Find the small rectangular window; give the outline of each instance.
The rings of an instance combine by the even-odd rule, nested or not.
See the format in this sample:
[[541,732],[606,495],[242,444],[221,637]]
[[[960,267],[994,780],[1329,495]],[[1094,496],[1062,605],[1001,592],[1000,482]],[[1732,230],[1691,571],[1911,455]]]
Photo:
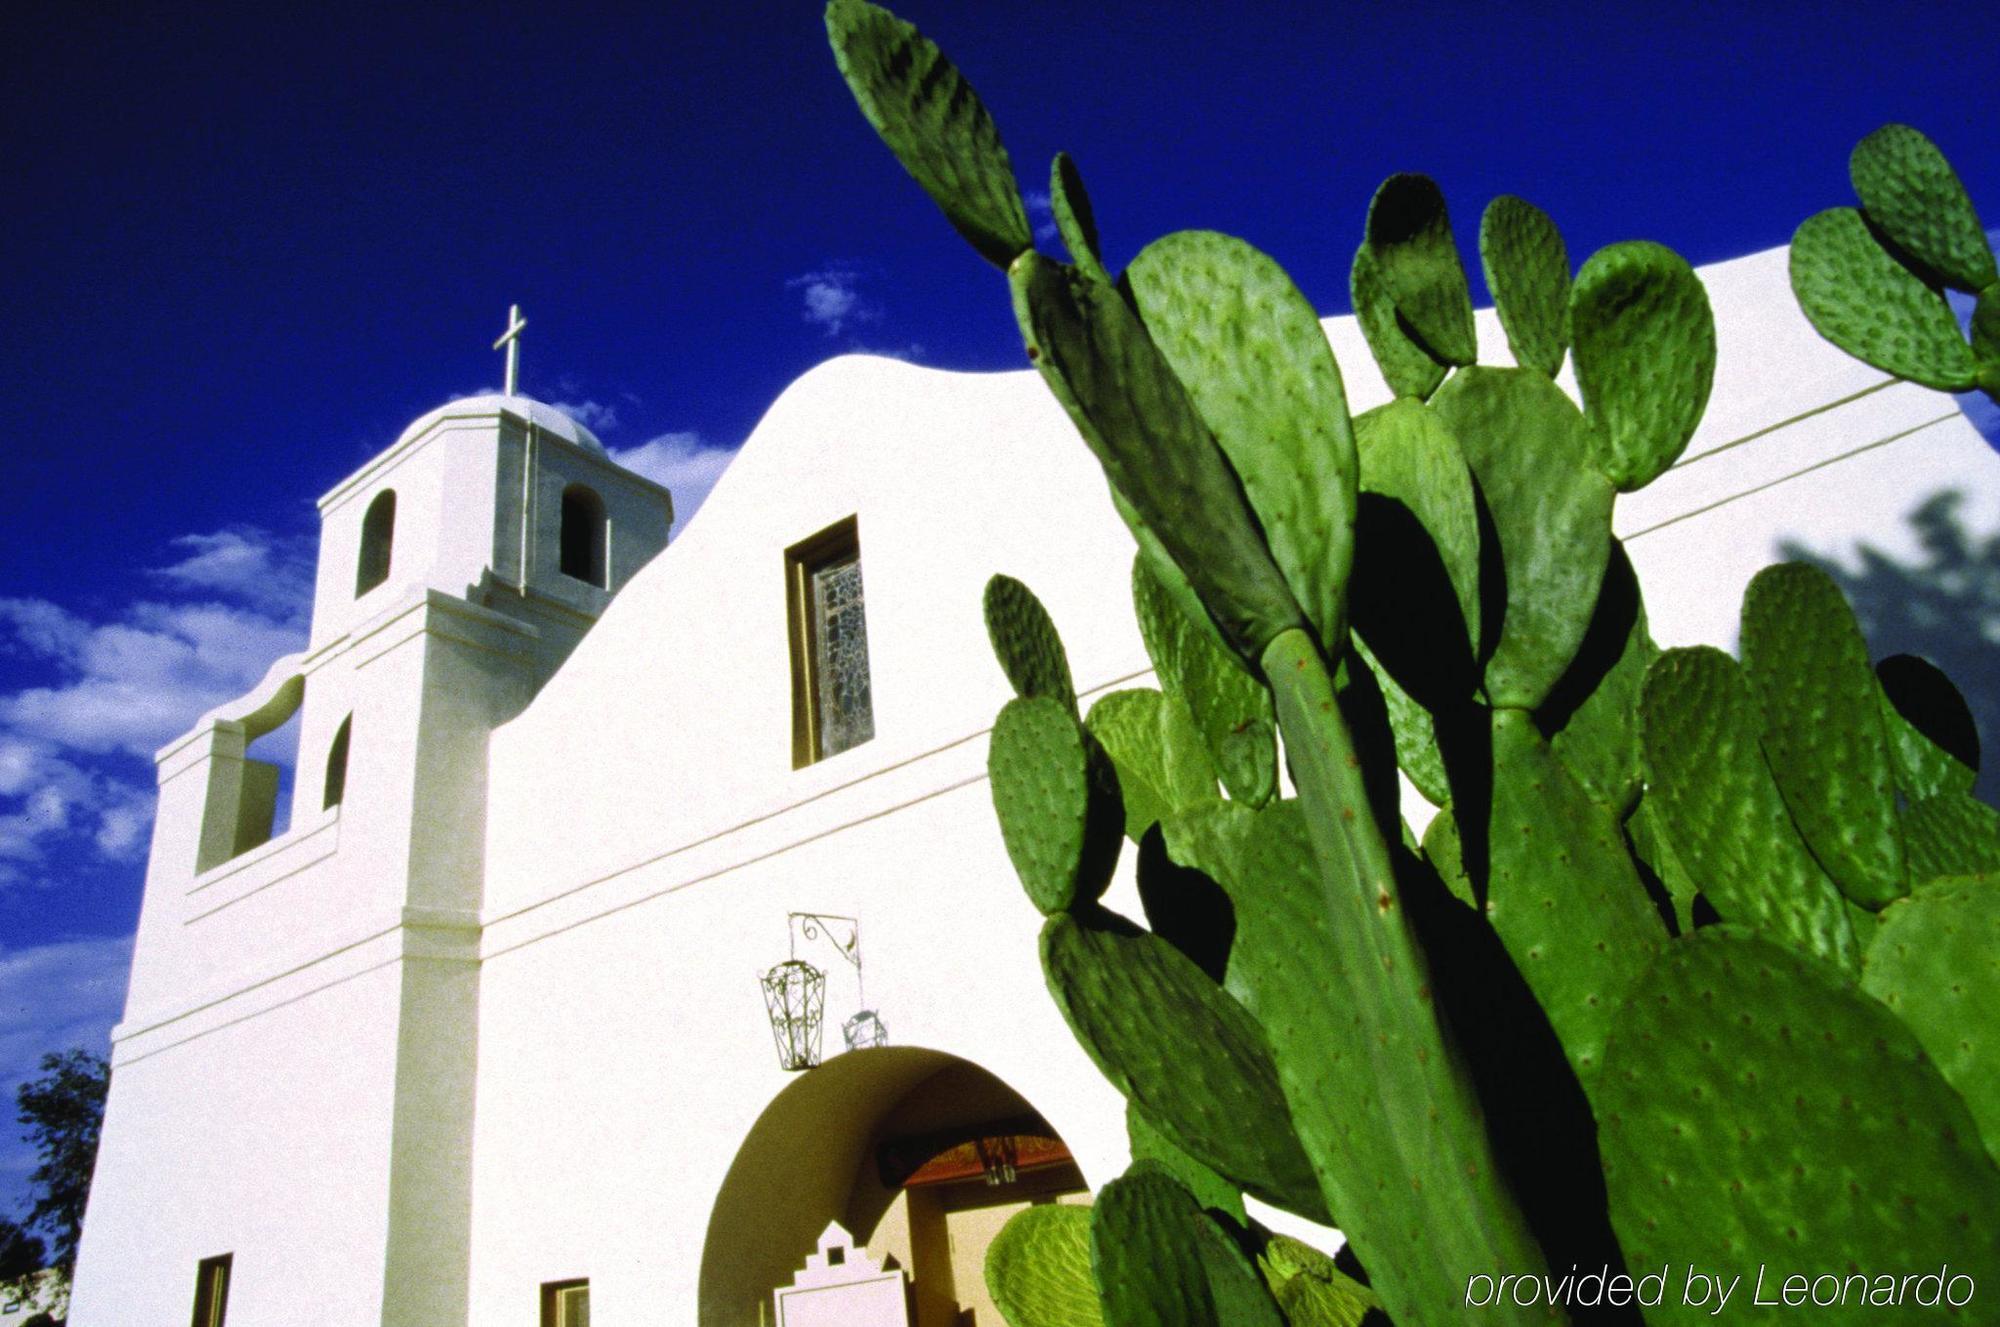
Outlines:
[[855,517],[850,517],[787,550],[786,559],[793,688],[793,762],[796,769],[869,741],[874,734],[863,588]]
[[202,1260],[198,1265],[192,1327],[225,1327],[225,1320],[233,1254],[225,1254]]
[[543,1284],[541,1288],[541,1327],[589,1327],[589,1284],[587,1279],[575,1279]]

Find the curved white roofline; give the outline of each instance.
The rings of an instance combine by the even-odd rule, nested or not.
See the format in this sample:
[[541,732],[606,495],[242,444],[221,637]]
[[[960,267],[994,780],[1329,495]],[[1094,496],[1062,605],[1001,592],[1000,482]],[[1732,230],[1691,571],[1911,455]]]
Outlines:
[[403,430],[396,441],[398,445],[420,434],[442,419],[491,416],[505,412],[533,424],[546,433],[599,454],[606,454],[606,448],[590,429],[555,407],[526,396],[485,393],[452,400],[420,416]]

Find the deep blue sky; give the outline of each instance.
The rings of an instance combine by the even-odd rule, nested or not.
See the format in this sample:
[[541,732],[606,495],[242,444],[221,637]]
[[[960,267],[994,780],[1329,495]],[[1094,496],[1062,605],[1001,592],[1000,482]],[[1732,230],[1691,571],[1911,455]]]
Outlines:
[[[297,628],[316,497],[433,404],[498,382],[493,340],[511,301],[527,310],[523,390],[584,409],[614,449],[643,446],[696,473],[742,439],[785,383],[831,352],[872,347],[959,369],[1020,365],[1002,282],[961,243],[866,128],[833,70],[816,4],[581,6],[112,5],[63,2],[7,5],[0,99],[0,372],[12,424],[0,475],[0,1091],[34,1047],[100,1031],[119,1003],[121,950],[137,912],[151,746],[258,673]],[[1989,226],[2000,221],[1999,5],[1961,4],[1399,5],[954,4],[916,0],[902,8],[966,69],[995,113],[1028,189],[1043,189],[1052,151],[1067,147],[1084,167],[1114,263],[1177,226],[1230,229],[1275,254],[1324,313],[1344,310],[1347,266],[1372,187],[1392,170],[1425,170],[1442,182],[1468,254],[1484,200],[1512,191],[1542,204],[1566,230],[1574,262],[1613,239],[1657,238],[1698,264],[1782,243],[1810,212],[1847,201],[1847,150],[1883,120],[1908,120],[1934,135],[1967,178]]]

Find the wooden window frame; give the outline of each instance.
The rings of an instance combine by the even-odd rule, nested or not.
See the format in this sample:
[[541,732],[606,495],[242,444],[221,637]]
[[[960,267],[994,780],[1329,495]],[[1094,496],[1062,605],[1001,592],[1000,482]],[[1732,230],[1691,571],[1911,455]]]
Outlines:
[[233,1273],[233,1252],[200,1260],[197,1269],[197,1283],[191,1327],[225,1327],[228,1296]]
[[575,1324],[566,1321],[563,1315],[561,1300],[564,1292],[580,1289],[586,1291],[586,1302],[590,1282],[588,1278],[572,1278],[564,1280],[543,1283],[540,1288],[540,1327],[575,1327]]
[[812,578],[816,572],[851,557],[859,562],[858,518],[852,514],[785,550],[785,566],[792,690],[792,757],[794,770],[816,763],[830,754],[822,750],[818,693],[814,668],[818,645],[816,618],[812,611]]

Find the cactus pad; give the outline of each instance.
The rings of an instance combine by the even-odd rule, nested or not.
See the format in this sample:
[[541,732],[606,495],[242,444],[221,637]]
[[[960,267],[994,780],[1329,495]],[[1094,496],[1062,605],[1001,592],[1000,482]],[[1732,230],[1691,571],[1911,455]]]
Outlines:
[[1178,698],[1152,689],[1127,689],[1105,695],[1093,704],[1085,723],[1115,764],[1124,805],[1126,834],[1136,842],[1148,827],[1186,806],[1217,799],[1216,775],[1191,714]]
[[1026,585],[1010,576],[996,575],[989,580],[984,593],[983,613],[993,650],[1017,696],[1024,698],[1047,696],[1062,702],[1073,714],[1076,708],[1076,696],[1064,645],[1044,606]]
[[1130,502],[1195,589],[1229,642],[1248,661],[1275,635],[1304,619],[1268,551],[1238,481],[1177,378],[1121,292],[1105,282],[1029,252],[1009,268],[1017,315],[1030,355],[1105,469],[1111,484]]
[[1121,1325],[1185,1323],[1192,1327],[1284,1327],[1284,1320],[1249,1258],[1201,1208],[1190,1193],[1162,1169],[1141,1162],[1103,1188],[1092,1209],[1091,1258],[1107,1323]]
[[1637,580],[1622,544],[1615,539],[1591,625],[1575,660],[1536,717],[1546,730],[1554,726],[1551,748],[1594,799],[1621,816],[1629,812],[1640,796],[1642,761],[1635,716],[1646,671],[1660,651],[1651,638]]
[[1506,600],[1497,643],[1485,669],[1487,696],[1494,705],[1532,709],[1538,706],[1570,664],[1586,633],[1609,554],[1613,488],[1589,463],[1589,428],[1571,401],[1548,378],[1527,369],[1465,368],[1437,392],[1431,403],[1463,451],[1491,513],[1504,566]]
[[1258,1266],[1291,1327],[1360,1327],[1371,1311],[1379,1309],[1379,1303],[1370,1291],[1340,1270],[1333,1258],[1299,1240],[1284,1235],[1272,1235],[1258,1255]]
[[2000,812],[1966,794],[1944,793],[1912,804],[1902,818],[1908,849],[1912,884],[1944,876],[1964,876],[2000,873]]
[[1518,364],[1553,378],[1561,368],[1571,337],[1569,304],[1571,276],[1566,247],[1553,221],[1539,208],[1518,197],[1503,195],[1491,201],[1482,217],[1479,240],[1483,270],[1510,347]]
[[1841,891],[1864,907],[1877,908],[1909,891],[1901,831],[1896,817],[1894,769],[1866,644],[1841,592],[1825,572],[1801,562],[1766,567],[1753,578],[1744,595],[1741,636],[1742,668],[1760,705],[1765,755],[1798,831]]
[[1058,152],[1052,162],[1050,185],[1051,211],[1059,234],[1076,265],[1094,277],[1106,280],[1110,277],[1102,262],[1099,234],[1093,208],[1076,163],[1066,152]]
[[1493,715],[1491,819],[1487,840],[1490,865],[1486,911],[1494,928],[1544,1010],[1578,1079],[1588,1088],[1598,1066],[1606,1033],[1627,987],[1643,973],[1666,934],[1635,872],[1616,818],[1578,785],[1540,737],[1529,714],[1503,709]]
[[992,795],[1009,856],[1033,904],[1044,913],[1058,912],[1095,901],[1108,883],[1122,842],[1123,814],[1110,761],[1059,700],[1044,696],[1010,701],[1002,710],[992,732],[988,764]]
[[1796,298],[1816,330],[1842,350],[1890,374],[1941,390],[1962,391],[1976,384],[1977,369],[1973,356],[1943,296],[1884,249],[1858,210],[1837,207],[1808,218],[1794,234],[1790,256],[1790,279]]
[[[1626,821],[1626,833],[1635,857],[1651,871],[1667,894],[1677,934],[1686,934],[1694,929],[1693,907],[1700,888],[1688,874],[1665,831],[1651,796],[1643,796]],[[1850,919],[1859,910],[1849,906]]]
[[[1480,639],[1480,535],[1477,502],[1471,474],[1458,444],[1437,414],[1412,401],[1400,400],[1364,413],[1353,421],[1362,490],[1402,504],[1430,538],[1448,576],[1462,619],[1464,647],[1476,647]],[[1371,575],[1374,569],[1363,567],[1358,574]],[[1401,569],[1387,569],[1392,578]]]
[[1248,243],[1213,231],[1181,231],[1152,242],[1136,257],[1124,276],[1152,339],[1181,381],[1242,485],[1274,560],[1323,642],[1338,642],[1345,634],[1345,588],[1353,554],[1357,462],[1341,376],[1315,312],[1280,266]]
[[1032,246],[1032,236],[1009,159],[993,120],[971,86],[935,45],[902,20],[865,0],[830,0],[824,19],[839,69],[866,118],[917,183],[933,198],[951,223],[984,258],[1003,269]]
[[1089,1207],[1050,1203],[1030,1206],[1011,1217],[989,1245],[983,1266],[987,1291],[1009,1327],[1103,1327],[1104,1320],[1090,1264],[1091,1211]]
[[1396,174],[1382,184],[1371,201],[1366,222],[1366,244],[1372,253],[1383,283],[1406,325],[1432,357],[1455,366],[1469,365],[1476,359],[1476,337],[1469,288],[1451,231],[1445,201],[1436,183],[1421,174]]
[[1397,1316],[1425,1322],[1439,1309],[1452,1269],[1476,1264],[1511,1233],[1465,1224],[1465,1211],[1483,1211],[1497,1180],[1484,1138],[1459,1132],[1464,1119],[1442,1106],[1467,1087],[1453,1051],[1444,1045],[1408,920],[1395,896],[1355,875],[1342,882],[1322,866],[1307,832],[1307,808],[1286,800],[1256,812],[1232,803],[1182,814],[1166,826],[1174,857],[1206,871],[1222,882],[1236,905],[1237,937],[1229,975],[1248,984],[1271,1045],[1294,1127],[1344,1232],[1376,1276],[1376,1288]]
[[[2000,1173],[1981,1149],[1975,1123],[1917,1042],[1889,1011],[1821,963],[1735,927],[1709,927],[1670,944],[1617,1018],[1594,1100],[1612,1218],[1631,1267],[1673,1265],[1744,1278],[1731,1307],[1746,1304],[1760,1263],[1775,1271],[1908,1273],[1948,1264],[1984,1285],[2000,1283]],[[1713,1307],[1683,1307],[1671,1293],[1647,1321],[1708,1322]],[[1833,1321],[1874,1320],[1850,1310]]]
[[1913,802],[1945,792],[1971,793],[1976,781],[1980,756],[1978,731],[1969,706],[1945,674],[1927,661],[1913,655],[1893,655],[1875,665],[1881,689],[1880,705],[1895,764],[1898,785],[1907,800]]
[[1133,568],[1133,597],[1139,624],[1150,658],[1166,690],[1184,701],[1195,719],[1223,785],[1232,797],[1259,806],[1273,795],[1277,781],[1275,722],[1270,693],[1260,680],[1234,666],[1229,655],[1179,607],[1142,557]]
[[1850,156],[1850,179],[1869,219],[1917,263],[1952,287],[1976,294],[2000,279],[1993,254],[1965,188],[1944,156],[1928,137],[1908,125],[1890,123],[1874,131],[1859,142]]
[[1394,396],[1427,400],[1443,380],[1449,368],[1416,340],[1399,313],[1371,248],[1364,242],[1355,254],[1350,275],[1350,295],[1360,327],[1384,379]]
[[1060,914],[1046,921],[1041,937],[1042,963],[1049,988],[1077,1039],[1109,1081],[1178,1147],[1263,1201],[1326,1220],[1313,1170],[1293,1132],[1265,1036],[1252,1017],[1181,952],[1159,936],[1124,925]]
[[1180,1148],[1128,1101],[1126,1110],[1127,1133],[1133,1160],[1157,1163],[1184,1185],[1203,1208],[1221,1212],[1240,1224],[1248,1221],[1241,1192],[1211,1169]]
[[1712,647],[1669,650],[1649,668],[1641,703],[1642,739],[1649,776],[1648,800],[1684,868],[1724,919],[1749,926],[1850,971],[1858,965],[1858,951],[1837,890],[1799,838],[1759,745],[1760,717],[1737,662]]
[[1862,985],[1901,1019],[1964,1101],[1979,1127],[1989,1154],[2000,1161],[2000,891],[1989,881],[1947,881],[1919,889],[1913,896],[1884,910],[1866,957]]
[[1577,276],[1570,305],[1577,383],[1585,403],[1595,464],[1620,492],[1632,492],[1657,478],[1681,455],[1699,422],[1711,391],[1717,354],[1713,317],[1705,289],[1684,259],[1661,245],[1637,241],[1613,244],[1590,256]]

